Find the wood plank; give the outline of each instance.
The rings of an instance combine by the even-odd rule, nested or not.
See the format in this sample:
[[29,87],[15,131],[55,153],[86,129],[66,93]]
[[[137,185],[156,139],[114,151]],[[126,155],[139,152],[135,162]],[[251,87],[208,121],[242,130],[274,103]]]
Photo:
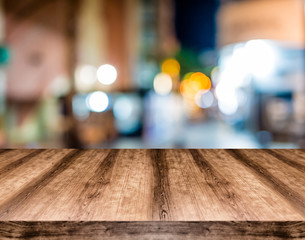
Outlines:
[[[22,158],[19,157],[19,154],[15,154],[18,158],[9,164],[9,165],[13,164],[14,167],[7,167],[3,168],[7,171],[1,171],[5,174],[0,175],[0,210],[2,204],[4,204],[11,199],[15,198],[18,193],[23,191],[28,185],[46,171],[52,167],[52,165],[59,161],[62,157],[66,155],[71,150],[64,150],[60,151],[56,150],[45,150],[43,156],[36,154],[41,152],[34,151]],[[19,162],[24,160],[24,158],[28,158],[29,154],[33,156],[30,160],[28,159],[21,164],[14,164],[17,160]],[[35,156],[31,154],[35,152]],[[16,159],[13,156],[12,159]]]
[[201,173],[198,171],[196,172],[192,171],[192,175],[189,174],[192,168],[188,165],[192,163],[191,159],[190,161],[191,156],[186,154],[188,153],[183,150],[166,150],[166,159],[168,163],[169,171],[168,171],[170,187],[171,199],[171,208],[175,210],[172,212],[173,220],[183,221],[184,220],[192,220],[194,221],[205,220],[209,218],[209,206],[212,206],[212,200],[207,197],[206,191],[202,190],[203,186],[202,187],[199,181],[201,180],[196,177]]
[[9,149],[2,149],[0,153],[0,169],[4,168],[5,167],[9,164],[10,164],[15,161],[21,158],[26,156],[27,155],[37,150],[31,149],[15,149],[17,150]]
[[[152,220],[152,204],[153,200],[152,195],[152,179],[153,171],[148,153],[146,150],[124,150],[122,153],[124,157],[121,157],[114,169],[114,173],[117,173],[119,169],[123,168],[126,163],[128,167],[126,172],[120,176],[119,174],[113,174],[113,178],[114,180],[109,187],[107,192],[111,195],[114,202],[118,202],[118,206],[115,210],[116,218],[122,221],[131,221],[135,219],[143,221],[147,221]],[[113,187],[118,182],[122,183],[119,196],[119,198]],[[103,214],[103,219],[109,219],[114,215],[110,211]],[[103,203],[107,201],[106,194],[102,201]],[[96,212],[96,218],[100,213]]]
[[289,165],[282,162],[268,154],[263,150],[239,150],[227,150],[228,153],[238,161],[248,167],[251,171],[257,175],[258,179],[267,185],[275,194],[279,194],[300,214],[305,218],[305,175]]
[[[32,196],[34,195],[42,189],[58,174],[65,170],[72,162],[73,158],[78,156],[82,152],[78,150],[73,150],[66,155],[50,169],[45,173],[29,183],[25,187],[18,191],[11,197],[6,199],[1,203],[0,208],[0,219],[4,219],[12,215],[15,210],[18,217],[18,210],[19,206]],[[28,207],[24,206],[23,210]],[[22,206],[21,209],[22,212]],[[40,202],[36,203],[37,204]]]
[[[97,165],[94,164],[96,158],[103,158],[106,153],[100,155],[98,151],[86,150],[75,152],[75,150],[63,158],[55,165],[44,174],[36,181],[32,183],[32,189],[34,187],[35,195],[31,189],[26,189],[30,191],[31,195],[26,198],[22,199],[23,195],[19,197],[22,201],[15,211],[10,211],[10,214],[5,217],[6,218],[22,220],[28,220],[35,219],[39,220],[58,219],[70,220],[66,215],[72,215],[73,211],[81,209],[83,202],[80,206],[75,204],[73,208],[68,203],[79,200],[74,196],[77,192],[82,190],[81,184],[88,179]],[[36,188],[40,186],[40,191]],[[43,187],[39,182],[42,182]],[[83,212],[78,213],[83,215]]]
[[160,150],[150,149],[149,152],[150,157],[153,168],[153,174],[154,184],[153,191],[152,214],[152,220],[168,220],[172,219],[171,206],[170,186],[169,183],[169,167],[165,157],[165,150],[159,149]]
[[112,240],[117,239],[136,240],[141,239],[150,240],[154,239],[163,240],[175,239],[176,240],[191,240],[196,239],[200,240],[231,239],[237,240],[242,239],[252,240],[261,239],[305,239],[305,222],[258,222],[260,221],[248,222],[245,221],[241,222],[222,221],[212,222],[168,222],[160,221],[148,222],[144,221],[138,222],[75,222],[71,221],[67,222],[21,222],[15,221],[13,222],[0,222],[0,233],[1,239],[59,239],[97,239]]
[[[295,211],[295,209],[284,199],[282,199],[280,195],[273,191],[270,187],[265,185],[264,182],[258,180],[256,175],[248,168],[227,154],[226,150],[218,150],[199,150],[208,162],[210,166],[212,166],[219,171],[222,176],[226,181],[226,185],[230,187],[223,186],[225,195],[223,198],[223,203],[226,207],[227,197],[233,206],[239,206],[238,212],[245,212],[246,220],[257,220],[272,221],[276,220],[280,221],[289,220],[305,220],[303,216]],[[235,219],[240,220],[237,216]],[[238,204],[234,203],[237,201]]]
[[300,168],[304,169],[305,163],[305,157],[304,150],[300,149],[275,149],[277,150],[268,149],[267,152],[272,152],[273,156],[275,154],[277,154],[276,158],[279,158],[280,155],[285,157],[287,159],[293,164],[291,165],[295,164],[298,165],[302,165],[302,167]]
[[[168,155],[172,155],[176,152],[177,156],[172,157],[171,164],[174,164],[171,168],[180,170],[183,176],[179,176],[177,172],[170,174],[171,189],[174,189],[178,182],[180,186],[177,189],[172,195],[177,197],[174,202],[175,209],[175,213],[178,213],[186,207],[194,209],[189,212],[184,212],[183,218],[175,216],[174,220],[206,220],[210,221],[225,220],[251,220],[256,219],[255,212],[247,207],[247,205],[239,201],[241,197],[237,191],[233,190],[227,180],[221,175],[219,171],[215,169],[195,150],[173,150],[174,153]],[[182,187],[183,191],[180,191],[183,182],[187,183],[187,187]]]

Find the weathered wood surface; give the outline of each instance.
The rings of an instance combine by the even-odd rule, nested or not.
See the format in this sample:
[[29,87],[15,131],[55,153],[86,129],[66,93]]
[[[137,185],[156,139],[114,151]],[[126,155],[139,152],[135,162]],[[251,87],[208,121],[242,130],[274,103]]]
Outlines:
[[167,221],[163,222],[159,221],[149,222],[132,222],[128,221],[122,222],[97,222],[93,221],[79,222],[68,221],[70,222],[0,222],[0,237],[8,239],[87,239],[93,239],[114,240],[119,239],[136,240],[141,239],[149,240],[153,239],[162,240],[196,240],[235,239],[233,240],[244,239],[250,240],[257,239],[266,240],[285,239],[305,239],[304,222],[233,222],[229,221],[205,222],[177,222]]
[[[157,150],[149,149],[125,150],[111,149],[87,150],[65,149],[60,150],[51,149],[47,150],[0,150],[0,222],[0,236],[7,236],[8,232],[16,238],[33,230],[33,238],[39,238],[34,233],[40,226],[45,227],[46,232],[51,229],[65,229],[72,234],[72,230],[67,230],[69,226],[73,228],[75,224],[80,227],[109,237],[103,239],[116,239],[117,234],[123,234],[120,229],[125,223],[119,221],[130,221],[128,227],[135,239],[140,232],[150,231],[152,238],[147,233],[144,239],[179,239],[180,236],[190,240],[193,236],[210,234],[208,239],[215,239],[217,229],[224,237],[236,239],[246,233],[252,237],[285,237],[305,239],[305,152],[301,150],[231,150],[177,149]],[[176,235],[158,234],[159,229],[167,226],[172,230],[177,229]],[[112,238],[105,229],[109,224],[115,233]],[[138,226],[143,226],[144,229],[136,230]],[[259,230],[258,235],[250,232]],[[14,231],[4,231],[8,228],[14,229]],[[138,221],[158,221],[153,223]],[[233,235],[225,233],[230,230]],[[83,238],[76,234],[76,238]],[[61,221],[73,221],[64,223]],[[90,221],[84,223],[78,221]]]

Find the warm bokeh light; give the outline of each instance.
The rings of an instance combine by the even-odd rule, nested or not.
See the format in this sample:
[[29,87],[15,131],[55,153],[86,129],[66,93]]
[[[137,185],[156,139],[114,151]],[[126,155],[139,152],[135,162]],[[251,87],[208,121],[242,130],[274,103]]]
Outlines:
[[75,72],[75,84],[76,90],[82,92],[91,90],[96,82],[96,74],[97,68],[91,65],[78,66]]
[[200,83],[201,90],[202,89],[209,90],[211,87],[211,82],[209,78],[210,77],[208,77],[204,74],[200,72],[198,72],[193,74],[192,74],[190,79],[194,82]]
[[104,112],[109,106],[109,99],[107,94],[103,92],[99,91],[97,91],[88,95],[86,101],[87,106],[91,111],[96,112]]
[[117,78],[117,71],[114,66],[113,66],[109,64],[105,64],[101,66],[97,69],[96,75],[99,82],[105,85],[109,85],[113,83],[114,83]]
[[161,68],[162,72],[174,77],[174,76],[178,76],[180,72],[180,65],[178,61],[174,59],[165,59],[167,60],[163,61]]
[[156,75],[154,79],[154,89],[157,94],[162,95],[166,95],[170,93],[172,89],[172,80],[170,75],[165,73],[160,73]]
[[185,78],[182,82],[180,86],[180,91],[183,96],[190,99],[194,99],[195,95],[200,91],[203,90],[208,91],[211,87],[211,82],[209,78],[204,74],[200,72],[197,72],[190,75],[189,78]]

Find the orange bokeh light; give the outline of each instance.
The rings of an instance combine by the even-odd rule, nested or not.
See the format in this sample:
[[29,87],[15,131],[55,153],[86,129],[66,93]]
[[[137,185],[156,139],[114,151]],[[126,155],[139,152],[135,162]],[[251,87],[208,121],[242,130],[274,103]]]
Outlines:
[[188,74],[187,73],[185,78],[182,82],[180,86],[180,91],[183,96],[190,99],[194,99],[195,95],[200,91],[204,90],[208,91],[211,87],[211,82],[209,78],[204,74],[200,72],[195,72],[197,73]]
[[161,68],[162,72],[170,75],[171,76],[178,76],[180,72],[180,65],[178,61],[174,59],[167,59],[162,63]]

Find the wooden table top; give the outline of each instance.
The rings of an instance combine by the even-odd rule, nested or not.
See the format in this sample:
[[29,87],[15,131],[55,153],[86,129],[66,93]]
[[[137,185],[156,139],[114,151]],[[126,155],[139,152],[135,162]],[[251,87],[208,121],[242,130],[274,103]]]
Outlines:
[[98,149],[87,150],[65,149],[30,149],[0,150],[0,218],[2,229],[16,223],[20,221],[95,221],[111,222],[120,221],[160,221],[217,222],[217,224],[234,221],[273,222],[289,221],[294,224],[294,229],[300,229],[305,239],[305,150],[241,150],[169,149],[165,150],[143,149]]

